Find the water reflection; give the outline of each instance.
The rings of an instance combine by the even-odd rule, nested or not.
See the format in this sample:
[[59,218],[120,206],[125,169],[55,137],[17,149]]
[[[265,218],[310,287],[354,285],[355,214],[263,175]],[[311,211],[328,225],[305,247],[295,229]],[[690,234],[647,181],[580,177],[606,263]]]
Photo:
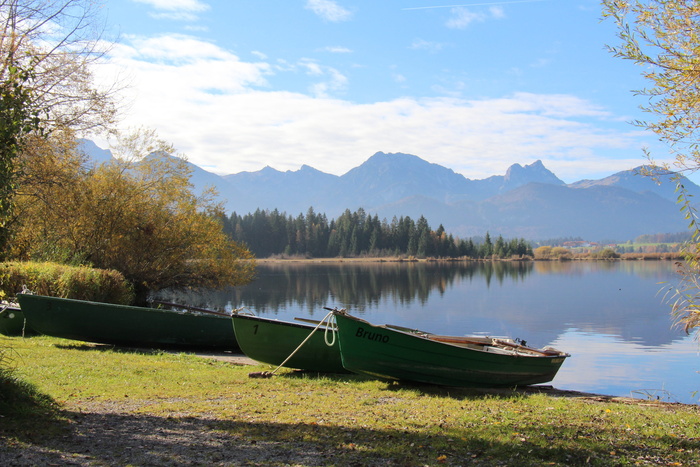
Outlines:
[[667,306],[662,303],[661,283],[675,281],[674,267],[671,262],[463,262],[283,263],[262,263],[258,269],[258,280],[247,286],[195,294],[166,294],[160,298],[216,309],[230,309],[244,306],[261,315],[271,315],[287,318],[300,314],[312,317],[323,316],[323,306],[345,307],[353,313],[395,324],[426,328],[435,332],[470,333],[477,331],[517,337],[529,336],[546,345],[569,328],[612,335],[648,346],[657,346],[679,338],[680,332],[672,329]]
[[501,286],[506,280],[522,280],[534,270],[534,262],[457,263],[449,262],[383,262],[351,263],[340,262],[331,264],[323,263],[263,263],[258,268],[258,279],[249,286],[199,293],[160,293],[159,297],[183,300],[194,306],[207,306],[219,309],[243,306],[254,308],[261,313],[277,313],[292,306],[306,309],[314,315],[319,307],[338,304],[351,305],[355,311],[363,311],[375,306],[388,297],[402,304],[416,303],[426,304],[433,293],[443,294],[457,283],[465,281],[483,280],[482,285],[489,287],[494,281]]
[[390,323],[444,334],[459,335],[481,333],[525,339],[532,346],[553,345],[572,354],[554,383],[559,387],[629,396],[632,389],[677,388],[683,395],[678,400],[696,402],[691,393],[699,389],[697,344],[678,329],[673,328],[668,305],[663,302],[664,289],[677,282],[674,262],[667,261],[631,261],[627,262],[583,262],[389,263],[264,263],[259,266],[257,280],[248,286],[196,294],[166,294],[160,298],[206,308],[229,309],[244,306],[259,315],[291,320],[298,316],[320,318],[325,315],[324,306],[342,307],[375,323]]
[[673,402],[696,403],[700,400],[700,361],[697,344],[689,336],[658,347],[651,348],[600,334],[584,333],[570,329],[552,344],[568,350],[574,357],[566,362],[555,378],[556,386],[579,391],[608,394],[631,397],[657,399]]

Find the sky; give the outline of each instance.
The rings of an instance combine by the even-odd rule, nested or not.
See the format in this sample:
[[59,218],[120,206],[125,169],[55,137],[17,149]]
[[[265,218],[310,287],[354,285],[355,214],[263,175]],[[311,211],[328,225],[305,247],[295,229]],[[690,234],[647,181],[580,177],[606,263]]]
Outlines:
[[[512,164],[528,165],[538,160],[565,182],[600,178],[647,163],[641,148],[649,147],[658,161],[668,160],[668,152],[653,136],[628,122],[646,117],[638,108],[645,102],[631,91],[645,87],[639,66],[612,56],[605,46],[617,44],[613,22],[602,20],[599,0],[430,1],[426,0],[104,0],[105,36],[117,40],[95,73],[100,80],[117,77],[128,85],[118,98],[123,108],[121,128],[149,127],[173,145],[193,163],[213,173],[228,174],[259,170],[267,166],[286,172],[307,165],[338,176],[361,164],[377,152],[412,154],[476,180],[505,173]],[[104,148],[108,143],[95,136],[94,140]]]

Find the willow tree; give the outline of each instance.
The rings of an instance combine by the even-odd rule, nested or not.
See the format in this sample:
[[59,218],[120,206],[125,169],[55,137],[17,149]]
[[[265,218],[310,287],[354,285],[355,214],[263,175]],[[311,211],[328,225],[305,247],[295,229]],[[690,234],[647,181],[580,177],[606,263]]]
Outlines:
[[[687,247],[686,263],[678,263],[682,279],[681,285],[671,292],[672,311],[686,332],[696,329],[696,338],[700,338],[700,229],[697,212],[683,186],[683,175],[700,170],[700,2],[692,0],[603,0],[603,16],[615,22],[620,45],[609,47],[615,56],[632,61],[642,67],[642,74],[650,86],[634,92],[648,99],[641,107],[649,116],[649,120],[634,121],[637,126],[655,133],[671,150],[675,158],[671,164],[653,164],[652,176],[664,171],[675,174],[680,203],[692,233],[692,243]],[[653,163],[653,155],[647,155]]]
[[168,288],[219,287],[244,284],[252,280],[256,268],[252,254],[245,248],[229,239],[223,231],[221,206],[214,202],[213,193],[195,194],[190,180],[191,170],[185,159],[162,152],[171,148],[164,144],[151,144],[153,132],[140,132],[115,152],[120,156],[115,161],[90,168],[70,144],[51,144],[43,149],[43,164],[34,168],[36,177],[26,179],[17,197],[19,227],[11,242],[11,254],[18,259],[48,260],[117,270],[133,283],[139,300],[143,302],[148,292]]

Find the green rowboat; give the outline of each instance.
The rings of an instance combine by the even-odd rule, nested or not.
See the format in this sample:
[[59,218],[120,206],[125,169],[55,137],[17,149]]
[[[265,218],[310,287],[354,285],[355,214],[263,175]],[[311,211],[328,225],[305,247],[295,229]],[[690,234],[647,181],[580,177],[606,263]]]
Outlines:
[[[335,337],[330,335],[326,338],[325,328],[322,324],[314,333],[315,326],[282,321],[245,314],[233,313],[232,318],[236,339],[243,353],[251,359],[271,365],[278,366],[284,363],[283,367],[329,373],[347,373],[342,364],[337,340],[330,347],[326,342],[332,343]],[[295,354],[285,362],[291,354]]]
[[549,382],[554,378],[568,354],[550,348],[535,349],[518,344],[511,340],[475,337],[441,336],[389,325],[377,326],[347,314],[344,310],[335,310],[334,314],[338,331],[338,338],[343,366],[353,372],[390,380],[402,380],[448,386],[471,387],[515,387]]
[[0,306],[0,334],[8,336],[14,336],[33,335],[37,333],[28,326],[27,327],[24,315],[19,306],[5,303]]
[[136,347],[224,350],[239,350],[231,325],[229,314],[210,311],[192,311],[184,312],[162,309],[111,304],[19,293],[18,298],[20,306],[30,327],[40,333],[51,336],[90,342]]

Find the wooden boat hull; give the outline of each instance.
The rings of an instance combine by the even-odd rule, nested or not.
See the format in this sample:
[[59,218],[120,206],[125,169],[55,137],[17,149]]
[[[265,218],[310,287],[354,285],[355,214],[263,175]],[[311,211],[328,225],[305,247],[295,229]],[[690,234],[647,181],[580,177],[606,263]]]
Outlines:
[[51,336],[90,342],[136,347],[224,350],[239,350],[231,325],[230,316],[190,312],[181,312],[152,308],[119,305],[36,295],[20,294],[18,299],[29,326],[40,333]]
[[471,387],[514,387],[548,382],[552,380],[568,355],[563,353],[547,356],[510,355],[471,349],[433,340],[417,334],[395,330],[385,326],[377,326],[338,311],[335,315],[338,330],[338,337],[343,366],[350,371],[388,380],[402,380],[448,386]]
[[[277,366],[283,363],[312,332],[315,326],[287,322],[255,316],[234,313],[232,318],[236,339],[243,353],[251,359],[264,363]],[[312,371],[332,373],[347,373],[342,364],[337,340],[331,347],[326,344],[324,334],[324,326],[315,331],[299,350],[285,363],[283,367]]]

